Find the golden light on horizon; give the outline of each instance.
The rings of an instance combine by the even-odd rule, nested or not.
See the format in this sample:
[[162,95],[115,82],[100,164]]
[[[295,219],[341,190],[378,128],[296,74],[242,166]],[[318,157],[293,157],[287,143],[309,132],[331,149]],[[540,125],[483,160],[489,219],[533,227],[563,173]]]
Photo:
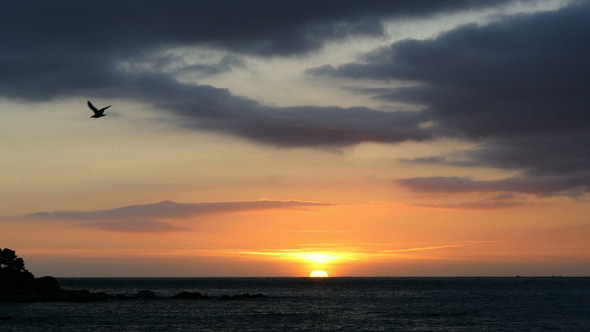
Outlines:
[[299,253],[294,256],[304,261],[308,261],[315,264],[324,264],[343,259],[343,255],[335,253],[317,252],[306,252],[302,253]]
[[352,252],[343,252],[321,251],[310,251],[288,250],[281,250],[279,251],[243,251],[238,253],[243,254],[274,257],[278,259],[301,261],[319,265],[333,263],[348,260],[355,260],[359,254]]
[[270,251],[257,251],[239,252],[243,254],[262,256],[268,256],[278,260],[295,262],[299,264],[304,263],[300,267],[300,271],[307,271],[312,270],[310,277],[326,277],[329,275],[325,270],[333,267],[346,261],[351,261],[359,259],[359,254],[351,251],[318,251],[312,250],[308,251],[304,250],[298,250],[286,249],[288,250]]
[[315,270],[311,272],[309,276],[311,278],[325,278],[329,276],[327,272],[322,270]]
[[490,241],[468,241],[460,243],[420,243],[402,244],[388,243],[377,246],[345,245],[341,250],[333,249],[304,248],[300,249],[267,250],[251,251],[229,251],[230,254],[253,256],[258,256],[262,259],[266,258],[294,264],[293,271],[299,276],[320,277],[329,275],[326,271],[331,271],[331,275],[337,276],[355,274],[363,275],[362,266],[368,264],[389,264],[393,262],[405,262],[409,265],[411,261],[436,261],[453,259],[454,254],[449,255],[449,250],[479,244],[486,244]]

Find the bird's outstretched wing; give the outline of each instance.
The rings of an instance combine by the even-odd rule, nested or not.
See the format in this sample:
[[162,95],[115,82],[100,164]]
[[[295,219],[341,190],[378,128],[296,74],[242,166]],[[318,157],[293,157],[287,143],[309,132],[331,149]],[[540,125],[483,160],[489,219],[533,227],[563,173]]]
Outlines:
[[89,108],[95,112],[99,111],[98,110],[90,101],[86,102],[88,103]]

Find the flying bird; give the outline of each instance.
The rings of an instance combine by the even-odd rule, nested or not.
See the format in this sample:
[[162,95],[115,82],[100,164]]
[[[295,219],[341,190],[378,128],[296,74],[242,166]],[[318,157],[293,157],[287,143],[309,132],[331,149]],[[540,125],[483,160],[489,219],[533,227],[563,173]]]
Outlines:
[[94,114],[91,118],[98,118],[104,116],[108,115],[103,112],[110,107],[112,106],[110,105],[99,110],[89,101],[88,100],[88,105],[91,110],[93,110]]

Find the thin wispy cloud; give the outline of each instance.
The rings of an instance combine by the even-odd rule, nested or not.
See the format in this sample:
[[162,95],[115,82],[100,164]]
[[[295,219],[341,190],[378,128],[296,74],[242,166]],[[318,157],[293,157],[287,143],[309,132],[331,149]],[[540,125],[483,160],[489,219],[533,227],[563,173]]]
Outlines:
[[473,180],[469,178],[461,177],[428,177],[401,179],[397,181],[398,184],[409,189],[420,192],[443,193],[488,192],[512,192],[530,194],[544,195],[560,193],[564,194],[577,195],[583,194],[589,190],[587,184],[590,180],[587,176],[557,176],[555,177],[529,178],[519,177],[485,181],[481,180]]
[[483,200],[478,201],[470,201],[458,203],[419,203],[409,204],[410,206],[419,207],[439,209],[445,209],[470,210],[489,210],[502,209],[521,206],[527,204],[520,201],[505,201]]
[[248,255],[266,257],[273,259],[285,259],[301,261],[308,261],[318,263],[340,263],[348,261],[363,260],[371,258],[396,258],[403,254],[421,253],[468,246],[473,245],[490,243],[495,241],[466,241],[468,242],[422,247],[410,247],[398,249],[374,250],[370,248],[376,246],[384,246],[384,244],[379,244],[373,243],[369,245],[363,244],[344,246],[341,244],[335,248],[324,247],[318,248],[285,249],[281,250],[247,251],[233,250],[232,253],[240,255]]
[[83,226],[118,232],[163,232],[189,230],[189,228],[176,226],[169,220],[178,220],[198,217],[203,215],[270,210],[282,210],[323,207],[331,204],[313,202],[260,200],[256,201],[221,202],[207,203],[178,203],[170,201],[163,201],[159,203],[127,206],[107,210],[87,211],[69,211],[39,212],[13,217],[5,217],[1,219],[8,220],[41,221],[47,222],[56,221],[69,221],[81,223]]
[[448,245],[434,246],[426,247],[408,248],[402,249],[388,250],[384,250],[378,252],[380,253],[399,253],[406,252],[423,251],[427,251],[441,249],[457,247],[462,247],[466,245],[464,244],[453,244],[452,245]]
[[131,219],[133,220],[105,221],[87,222],[82,225],[86,227],[115,232],[138,233],[159,233],[191,230],[191,228],[182,227],[176,226],[172,223],[164,221],[150,220],[140,219],[142,220]]

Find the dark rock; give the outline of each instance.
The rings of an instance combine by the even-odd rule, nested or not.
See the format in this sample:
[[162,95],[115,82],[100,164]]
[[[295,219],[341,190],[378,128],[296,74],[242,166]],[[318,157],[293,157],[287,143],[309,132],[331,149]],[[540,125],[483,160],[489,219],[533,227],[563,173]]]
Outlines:
[[149,290],[142,290],[138,291],[132,298],[152,299],[153,299],[157,298],[156,294],[153,291]]
[[53,277],[49,276],[45,276],[45,277],[36,278],[35,280],[34,287],[36,291],[43,293],[54,293],[59,292],[61,288],[57,280]]
[[11,316],[0,316],[0,320],[11,320],[14,318]]

